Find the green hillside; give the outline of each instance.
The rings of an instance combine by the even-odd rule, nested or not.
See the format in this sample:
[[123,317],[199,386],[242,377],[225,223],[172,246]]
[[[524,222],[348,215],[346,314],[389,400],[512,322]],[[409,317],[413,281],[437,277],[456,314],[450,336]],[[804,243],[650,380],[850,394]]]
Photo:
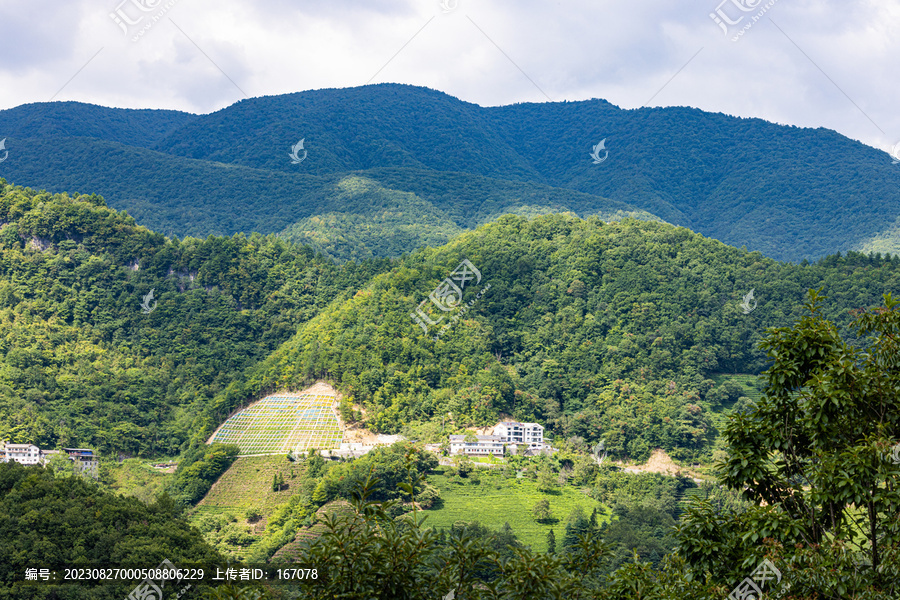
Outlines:
[[[60,193],[86,190],[103,196],[112,208],[124,210],[144,226],[165,235],[205,237],[243,232],[277,233],[283,231],[286,238],[305,243],[335,258],[385,257],[410,252],[424,244],[443,244],[464,228],[471,228],[507,212],[516,212],[535,204],[545,211],[573,211],[582,215],[596,214],[608,219],[626,217],[655,220],[654,216],[630,205],[542,184],[487,178],[467,173],[446,174],[422,169],[377,169],[367,172],[313,176],[304,171],[283,172],[174,156],[151,150],[90,138],[38,138],[23,141],[9,137],[6,144],[14,154],[0,165],[0,178]],[[332,223],[341,223],[336,230],[326,225]]]
[[186,125],[197,117],[192,114],[173,110],[109,108],[78,102],[42,102],[23,105],[11,109],[0,111],[0,128],[4,136],[13,139],[82,138],[94,138],[144,148],[151,148],[168,134]]
[[[43,194],[4,183],[0,195],[0,356],[0,437],[47,446],[74,445],[133,455],[175,455],[191,440],[201,443],[233,412],[276,389],[295,389],[319,379],[329,381],[363,407],[365,425],[380,432],[405,432],[410,438],[440,442],[441,418],[451,412],[453,429],[496,422],[501,414],[547,425],[548,435],[603,440],[614,455],[641,460],[658,446],[678,460],[708,459],[718,434],[713,414],[721,410],[722,386],[713,377],[722,372],[753,374],[765,365],[757,346],[767,327],[786,325],[798,316],[804,290],[822,285],[830,300],[824,311],[842,325],[849,321],[848,310],[877,304],[882,294],[895,288],[900,260],[855,254],[828,257],[815,264],[782,264],[666,224],[628,220],[611,224],[559,215],[531,219],[508,215],[435,249],[426,248],[394,261],[348,262],[343,266],[271,236],[170,240],[137,225],[131,217],[108,209],[100,197]],[[427,296],[465,257],[481,272],[484,281],[465,289],[463,302],[474,302],[469,312],[434,341],[440,330],[432,326],[427,338],[410,317],[421,303],[432,319],[443,318]],[[739,305],[749,289],[755,289],[758,307],[746,315]]]
[[[206,540],[226,555],[243,558],[262,541],[262,534],[275,509],[297,493],[294,483],[297,472],[295,465],[287,460],[284,455],[240,457],[232,465],[216,482],[200,502],[189,513],[191,523],[202,531]],[[286,483],[278,490],[273,490],[273,479],[279,474]]]
[[102,453],[117,451],[132,455],[176,455],[205,422],[214,429],[231,411],[216,413],[210,402],[231,382],[242,376],[243,369],[268,355],[295,332],[297,326],[342,294],[350,296],[386,264],[374,262],[337,267],[328,259],[314,257],[311,251],[270,236],[169,240],[138,225],[128,215],[109,210],[101,197],[56,195],[14,187],[0,180],[0,439],[50,446],[90,447]]
[[[713,416],[728,395],[712,377],[723,372],[753,374],[766,365],[758,344],[769,327],[787,325],[799,317],[806,289],[822,286],[829,299],[824,313],[844,327],[850,320],[849,310],[874,305],[899,282],[900,256],[890,260],[856,254],[830,257],[817,264],[785,265],[666,224],[626,221],[611,224],[556,215],[529,220],[511,215],[459,237],[443,248],[421,250],[397,262],[391,272],[380,275],[352,299],[331,306],[311,320],[230,393],[238,397],[271,387],[275,381],[297,387],[326,377],[366,408],[365,424],[382,432],[402,432],[415,439],[440,442],[441,419],[450,414],[454,427],[495,424],[502,413],[519,420],[543,422],[554,435],[580,437],[594,444],[602,439],[613,456],[644,460],[656,446],[680,460],[708,459],[718,433]],[[442,323],[429,328],[427,337],[410,316],[423,301],[432,319],[442,318],[427,296],[466,258],[480,271],[484,280],[464,289],[463,303],[473,303],[468,313],[437,341]],[[757,307],[746,315],[740,304],[750,289],[754,289]]]
[[[558,541],[564,538],[567,519],[576,507],[581,507],[587,516],[596,508],[601,514],[605,512],[602,506],[585,491],[566,486],[553,493],[545,493],[538,490],[535,482],[522,478],[504,479],[499,473],[478,469],[478,484],[461,481],[450,483],[444,469],[438,469],[429,479],[429,483],[440,489],[442,502],[440,508],[425,511],[425,524],[430,527],[449,529],[454,523],[478,521],[495,529],[507,522],[521,542],[541,551],[547,551],[547,533],[552,529]],[[532,506],[542,499],[549,499],[551,518],[545,523],[536,522],[531,513]],[[608,516],[598,518],[598,524],[608,520]]]

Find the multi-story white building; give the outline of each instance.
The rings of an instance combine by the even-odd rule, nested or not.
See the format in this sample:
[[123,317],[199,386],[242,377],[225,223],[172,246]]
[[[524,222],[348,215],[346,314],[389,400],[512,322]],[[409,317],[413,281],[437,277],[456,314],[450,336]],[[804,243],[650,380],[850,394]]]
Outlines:
[[33,465],[41,463],[41,453],[40,448],[32,444],[15,444],[3,443],[0,455],[4,462],[14,461],[24,465]]
[[506,422],[500,422],[494,429],[493,434],[502,438],[502,443],[517,446],[523,444],[528,446],[527,450],[536,451],[543,450],[545,446],[543,438],[544,427],[536,423]]
[[[0,441],[0,462],[8,462],[13,461],[25,465],[46,464],[50,457],[61,452],[56,450],[43,450],[32,444],[12,444]],[[77,471],[96,471],[98,465],[96,457],[91,449],[81,449],[67,448],[62,450],[66,453],[67,458],[73,462],[73,468]]]
[[455,455],[462,454],[478,456],[484,456],[491,455],[502,456],[504,453],[504,445],[500,437],[496,435],[490,435],[486,436],[482,435],[476,436],[477,441],[465,441],[466,436],[460,435],[450,435],[450,454]]
[[470,455],[493,455],[502,456],[507,447],[513,452],[518,452],[520,447],[524,444],[526,453],[536,453],[548,450],[553,451],[544,443],[543,434],[544,428],[540,425],[535,423],[501,422],[493,428],[493,435],[477,435],[475,441],[466,441],[463,435],[453,435],[449,436],[451,455],[463,454]]

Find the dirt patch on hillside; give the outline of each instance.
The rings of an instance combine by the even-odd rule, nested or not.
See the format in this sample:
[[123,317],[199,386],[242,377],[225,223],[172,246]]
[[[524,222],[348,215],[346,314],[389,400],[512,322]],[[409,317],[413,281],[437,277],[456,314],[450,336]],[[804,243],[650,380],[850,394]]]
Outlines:
[[355,426],[344,429],[344,442],[352,444],[375,445],[390,445],[405,438],[399,435],[376,434],[366,429]]
[[329,384],[323,381],[319,381],[312,386],[298,393],[300,394],[327,395],[338,396],[338,392]]
[[625,472],[640,473],[660,473],[672,476],[679,474],[694,476],[688,469],[682,467],[673,462],[664,450],[657,448],[648,460],[644,465],[626,465],[621,463],[617,463]]

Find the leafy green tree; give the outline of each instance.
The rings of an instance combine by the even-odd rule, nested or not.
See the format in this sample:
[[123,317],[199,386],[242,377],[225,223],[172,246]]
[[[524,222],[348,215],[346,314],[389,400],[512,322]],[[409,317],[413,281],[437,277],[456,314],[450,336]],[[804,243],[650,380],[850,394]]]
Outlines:
[[465,455],[458,455],[454,457],[453,462],[457,472],[460,477],[468,477],[473,470],[474,466],[470,458]]
[[176,469],[174,480],[171,485],[173,495],[185,504],[190,505],[200,501],[214,483],[233,463],[239,452],[239,448],[233,445],[213,444],[196,447],[188,451],[179,463]]
[[537,522],[546,522],[550,520],[552,516],[550,508],[550,501],[546,498],[542,498],[535,503],[531,509],[532,515]]
[[72,461],[63,453],[55,453],[50,456],[45,465],[48,470],[54,473],[57,478],[67,477],[72,475],[75,473],[73,461]]
[[557,489],[557,481],[548,465],[541,468],[538,474],[537,489],[542,492],[550,492]]
[[863,344],[855,348],[842,339],[836,326],[822,316],[820,291],[809,291],[806,314],[792,327],[770,329],[763,345],[773,364],[766,372],[766,393],[751,413],[734,415],[726,428],[727,457],[720,466],[722,483],[740,492],[752,504],[741,512],[717,512],[708,500],[692,505],[679,527],[679,552],[699,571],[733,579],[760,559],[759,542],[768,537],[784,549],[783,558],[808,568],[818,551],[820,566],[842,564],[841,554],[872,566],[853,580],[832,577],[817,581],[798,575],[792,594],[821,593],[827,581],[843,597],[874,590],[897,594],[898,545],[900,541],[900,489],[896,485],[900,465],[891,459],[891,449],[900,437],[900,342],[900,313],[897,302],[887,293],[882,308],[858,313],[853,326]]

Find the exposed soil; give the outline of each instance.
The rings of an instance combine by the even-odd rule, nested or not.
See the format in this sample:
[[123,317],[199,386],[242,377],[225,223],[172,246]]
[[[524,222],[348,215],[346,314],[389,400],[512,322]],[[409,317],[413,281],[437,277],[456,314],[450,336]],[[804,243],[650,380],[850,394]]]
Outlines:
[[657,448],[648,460],[644,465],[627,465],[623,463],[616,462],[625,472],[638,473],[660,473],[672,476],[679,474],[690,476],[696,480],[700,476],[687,468],[682,467],[673,462],[664,450]]

